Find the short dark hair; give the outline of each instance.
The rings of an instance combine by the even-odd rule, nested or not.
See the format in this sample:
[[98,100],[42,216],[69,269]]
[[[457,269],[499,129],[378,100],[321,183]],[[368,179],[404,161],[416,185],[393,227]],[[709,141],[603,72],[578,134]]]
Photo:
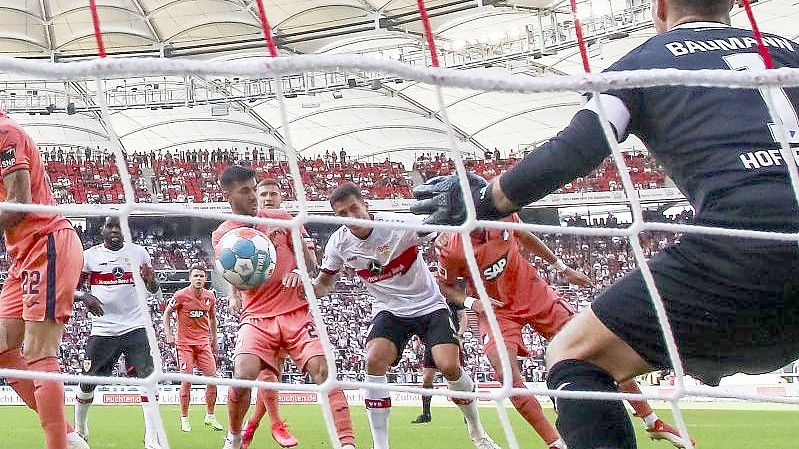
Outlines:
[[688,12],[708,17],[722,15],[729,13],[732,5],[730,0],[674,0],[673,4],[684,12]]
[[249,180],[255,179],[256,175],[255,171],[247,167],[240,165],[231,165],[226,168],[222,174],[220,180],[220,186],[227,191],[235,183],[245,182]]
[[333,190],[329,196],[329,201],[331,205],[336,203],[347,199],[353,197],[359,200],[363,200],[364,199],[360,189],[358,186],[351,182],[346,182]]
[[189,269],[189,273],[190,273],[195,270],[199,270],[206,274],[206,267],[204,264],[200,263],[194,263]]
[[259,188],[268,186],[272,185],[277,187],[279,188],[280,186],[279,181],[275,178],[269,177],[263,179],[258,183],[256,187]]

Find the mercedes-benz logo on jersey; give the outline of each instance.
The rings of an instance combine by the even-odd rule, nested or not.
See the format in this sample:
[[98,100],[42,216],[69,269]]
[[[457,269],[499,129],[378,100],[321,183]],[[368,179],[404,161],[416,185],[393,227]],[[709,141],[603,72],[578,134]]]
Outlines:
[[118,280],[123,278],[125,272],[123,267],[115,267],[113,268],[112,268],[111,272],[114,277],[114,279]]
[[367,259],[367,270],[372,274],[381,274],[383,271],[383,265],[381,264],[377,261],[373,259],[369,259],[368,261]]

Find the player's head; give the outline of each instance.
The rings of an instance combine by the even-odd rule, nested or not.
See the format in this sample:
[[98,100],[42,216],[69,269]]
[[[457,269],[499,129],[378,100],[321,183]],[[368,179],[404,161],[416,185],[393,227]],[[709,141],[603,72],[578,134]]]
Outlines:
[[105,246],[112,250],[118,250],[122,248],[124,244],[124,239],[122,234],[120,221],[118,217],[112,216],[108,216],[105,220],[101,233]]
[[195,264],[190,268],[189,275],[189,279],[191,286],[195,289],[199,289],[204,288],[206,281],[206,272],[205,267],[199,264]]
[[[369,220],[371,217],[368,210],[368,206],[362,195],[359,187],[352,183],[348,182],[337,187],[329,196],[329,201],[335,215],[347,218],[355,218]],[[355,236],[366,239],[370,234],[373,228],[353,225],[346,225]]]
[[282,191],[276,178],[266,178],[257,183],[257,194],[259,206],[259,209],[280,209],[283,199]]
[[658,33],[663,33],[677,25],[689,21],[718,21],[729,24],[730,22],[729,11],[737,0],[652,0],[653,6],[653,11],[652,15],[655,28]]
[[226,199],[230,205],[233,213],[242,215],[255,216],[258,210],[258,204],[256,192],[256,172],[249,168],[239,165],[231,165],[224,170],[220,180],[220,184]]

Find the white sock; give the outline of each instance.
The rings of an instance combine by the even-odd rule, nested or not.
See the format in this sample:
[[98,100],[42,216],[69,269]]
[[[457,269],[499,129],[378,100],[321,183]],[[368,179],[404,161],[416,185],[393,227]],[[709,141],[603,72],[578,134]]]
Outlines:
[[94,393],[92,392],[86,393],[79,389],[76,395],[75,410],[75,426],[78,432],[84,435],[88,433],[88,411],[94,398]]
[[[390,394],[386,388],[365,388],[365,402],[373,439],[373,449],[389,449],[388,432],[388,421],[391,404]],[[381,376],[374,376],[366,374],[366,382],[374,383],[387,384],[387,379],[385,375]]]
[[[462,400],[453,400],[459,407],[466,418],[469,434],[472,439],[482,438],[487,435],[480,421],[476,400],[472,400],[465,404]],[[448,381],[449,388],[454,391],[466,391],[470,392],[474,390],[474,384],[472,380],[467,374],[465,370],[461,369],[461,374],[459,379],[455,381]]]
[[144,417],[145,427],[145,443],[154,443],[159,444],[160,441],[165,441],[165,435],[161,435],[159,431],[159,425],[161,421],[158,400],[157,390],[149,387],[142,387],[141,402]]
[[568,449],[566,443],[561,439],[563,438],[559,438],[557,439],[551,443],[549,445],[550,448],[564,449]]
[[658,419],[659,419],[655,412],[653,410],[653,412],[645,417],[642,418],[647,428],[649,428],[653,427]]

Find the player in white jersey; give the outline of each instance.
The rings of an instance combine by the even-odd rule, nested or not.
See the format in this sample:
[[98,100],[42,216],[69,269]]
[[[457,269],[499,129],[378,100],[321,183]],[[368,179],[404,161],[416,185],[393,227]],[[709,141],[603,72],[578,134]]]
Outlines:
[[[387,384],[386,371],[398,362],[403,349],[412,335],[416,335],[430,348],[436,365],[447,380],[451,391],[474,391],[473,381],[460,366],[459,347],[456,332],[450,320],[448,307],[423,259],[418,246],[422,240],[414,230],[375,228],[347,224],[334,232],[327,243],[321,270],[314,282],[316,297],[326,295],[334,288],[338,271],[346,266],[354,270],[361,279],[370,295],[374,297],[372,322],[367,336],[366,381],[375,384]],[[419,219],[410,214],[381,213],[371,214],[359,188],[350,182],[335,189],[328,199],[336,216],[395,223],[421,223]],[[385,387],[365,388],[365,400],[375,449],[388,449],[388,419],[391,403],[389,392]],[[476,402],[472,400],[454,399],[466,418],[470,436],[478,449],[498,449],[496,443],[487,435],[480,422]]]
[[[154,366],[144,324],[150,319],[149,310],[143,310],[139,302],[133,279],[133,270],[138,268],[149,292],[155,293],[159,288],[148,252],[141,245],[125,243],[122,236],[119,219],[115,217],[108,217],[101,232],[103,243],[84,250],[84,263],[80,289],[76,293],[76,300],[83,301],[92,315],[92,330],[87,342],[83,370],[85,375],[100,376],[110,376],[121,354],[125,356],[126,361],[136,377],[145,377],[152,373]],[[145,389],[140,397],[145,420],[145,449],[160,449],[162,436],[158,435],[157,424],[160,420],[157,401],[157,389]],[[76,430],[84,439],[88,439],[88,410],[94,398],[95,384],[82,383],[76,396],[75,419]]]

